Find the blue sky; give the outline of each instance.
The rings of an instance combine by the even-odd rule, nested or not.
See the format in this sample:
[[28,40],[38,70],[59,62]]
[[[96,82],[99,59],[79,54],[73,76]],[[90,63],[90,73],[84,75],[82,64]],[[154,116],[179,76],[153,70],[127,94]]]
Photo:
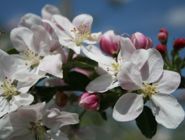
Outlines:
[[[70,0],[72,4],[71,6],[73,11],[73,16],[77,15],[81,13],[86,13],[94,15],[94,22],[93,31],[105,31],[109,29],[113,29],[119,33],[128,33],[130,34],[139,31],[144,33],[152,38],[155,44],[157,44],[157,40],[156,35],[161,27],[165,27],[169,30],[170,34],[170,42],[175,38],[180,37],[185,37],[185,0],[125,0],[124,4],[112,7],[110,0]],[[12,22],[16,23],[22,15],[29,12],[39,14],[41,9],[44,5],[48,3],[56,5],[61,6],[61,0],[5,0],[1,0],[0,11],[0,22],[4,27],[9,26]],[[122,1],[118,0],[116,1]]]

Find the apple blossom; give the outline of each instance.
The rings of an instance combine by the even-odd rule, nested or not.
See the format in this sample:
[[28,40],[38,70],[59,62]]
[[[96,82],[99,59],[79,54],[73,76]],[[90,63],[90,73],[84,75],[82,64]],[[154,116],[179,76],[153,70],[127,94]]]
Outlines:
[[[0,131],[4,131],[8,134],[4,134],[3,136],[5,139],[5,136],[7,140],[13,140],[15,139],[24,140],[26,135],[26,139],[31,140],[36,140],[34,139],[41,140],[49,140],[53,139],[58,140],[68,140],[67,136],[59,130],[62,127],[66,125],[75,124],[79,122],[77,114],[68,112],[60,111],[56,108],[46,108],[45,103],[39,103],[34,105],[22,107],[20,108],[15,112],[10,113],[7,117],[3,119],[6,120],[7,125],[3,128]],[[11,130],[11,133],[5,131],[7,129]]]
[[149,99],[149,105],[151,108],[157,122],[168,128],[175,128],[183,121],[185,114],[183,109],[174,97],[169,95],[177,89],[180,83],[180,75],[174,71],[163,70],[163,64],[164,66],[163,60],[159,52],[153,49],[150,49],[145,51],[146,54],[142,53],[138,53],[138,55],[148,55],[148,59],[146,60],[143,59],[144,63],[141,64],[137,62],[138,60],[136,59],[129,62],[125,62],[124,67],[122,67],[118,77],[119,77],[120,86],[124,89],[129,91],[129,92],[121,96],[115,105],[113,111],[113,117],[118,121],[130,121],[135,119],[142,113],[144,103],[144,99]]
[[[87,85],[86,90],[91,93],[94,92],[104,92],[113,88],[119,86],[118,78],[117,74],[118,74],[123,64],[123,62],[129,61],[132,57],[140,59],[147,59],[146,55],[141,56],[141,58],[138,57],[136,52],[133,56],[133,54],[136,50],[136,49],[130,39],[125,37],[122,37],[120,41],[120,50],[118,54],[117,58],[115,58],[108,56],[101,51],[100,49],[95,46],[89,46],[85,48],[83,48],[82,52],[89,58],[97,62],[98,62],[98,67],[96,71],[100,76],[96,78]],[[142,51],[144,50],[139,50]]]
[[1,50],[0,51],[0,117],[10,112],[14,111],[21,106],[23,106],[31,104],[33,101],[34,100],[32,95],[28,94],[27,95],[28,90],[41,78],[39,76],[28,73],[26,68],[24,60],[21,59],[13,56],[8,55],[8,54]]
[[80,51],[84,43],[89,44],[94,44],[98,42],[100,37],[101,33],[91,33],[91,27],[93,20],[92,16],[91,16],[87,14],[82,14],[77,16],[73,19],[72,23],[65,17],[61,15],[53,15],[52,22],[47,21],[53,28],[57,35],[62,46],[72,49],[75,53],[80,54]]
[[27,65],[30,70],[31,71],[35,73],[41,75],[45,75],[43,74],[48,73],[58,77],[63,77],[62,70],[62,54],[53,52],[53,48],[54,48],[60,44],[56,40],[51,38],[50,34],[41,26],[35,26],[37,25],[31,27],[31,29],[24,27],[18,27],[12,30],[11,33],[10,37],[15,49],[19,51],[19,56],[25,60]]

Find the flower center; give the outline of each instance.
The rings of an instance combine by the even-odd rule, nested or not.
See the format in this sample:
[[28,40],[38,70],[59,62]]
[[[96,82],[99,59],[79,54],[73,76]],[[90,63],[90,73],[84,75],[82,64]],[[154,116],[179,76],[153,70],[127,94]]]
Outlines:
[[32,68],[33,70],[33,68],[38,66],[40,62],[40,61],[42,58],[42,57],[38,55],[38,54],[34,52],[29,49],[25,50],[27,51],[24,51],[23,55],[25,58],[25,59],[29,61],[31,69]]
[[14,86],[16,86],[16,82],[11,83],[11,81],[7,79],[5,79],[1,85],[0,89],[1,88],[3,92],[4,93],[0,96],[2,96],[8,101],[9,101],[13,98],[12,97],[17,95],[20,93],[16,90],[18,89]]
[[30,122],[30,126],[29,131],[30,129],[35,138],[35,140],[45,140],[45,136],[46,130],[44,126],[41,121],[37,121],[39,122]]
[[144,84],[143,88],[139,91],[144,94],[144,97],[150,97],[156,93],[157,91],[155,86],[150,84]]
[[71,31],[75,33],[75,42],[77,46],[80,46],[84,40],[90,38],[91,36],[89,30],[87,26],[82,24],[83,25],[80,25],[77,29],[75,28]]
[[117,73],[118,71],[119,73],[120,68],[120,64],[118,63],[112,63],[112,67],[113,71]]

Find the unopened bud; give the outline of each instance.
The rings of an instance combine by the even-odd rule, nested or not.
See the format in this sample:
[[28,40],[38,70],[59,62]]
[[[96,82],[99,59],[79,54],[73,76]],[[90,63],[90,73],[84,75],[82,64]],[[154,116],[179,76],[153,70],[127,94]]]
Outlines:
[[63,107],[67,104],[68,100],[68,96],[62,92],[57,92],[55,96],[55,102],[58,106]]
[[161,54],[165,54],[167,52],[167,48],[166,45],[164,45],[160,44],[156,46],[156,48]]
[[173,46],[174,48],[174,49],[178,50],[184,48],[185,48],[185,38],[177,38],[174,42]]
[[79,105],[85,109],[90,110],[94,110],[94,111],[99,109],[99,97],[94,93],[90,93],[86,92],[82,94],[80,98]]
[[135,32],[137,33],[132,34],[131,39],[133,43],[137,50],[138,49],[148,49],[152,47],[152,40],[151,39],[147,37],[143,34],[139,32]]
[[158,34],[158,38],[161,43],[162,44],[166,44],[168,39],[168,33],[167,29],[163,28],[161,28]]
[[111,31],[108,31],[101,36],[100,41],[100,47],[102,51],[108,55],[114,56],[115,55],[119,52],[120,47],[119,43],[120,45],[119,41],[120,43],[120,37],[119,35],[115,35],[114,31],[110,30]]

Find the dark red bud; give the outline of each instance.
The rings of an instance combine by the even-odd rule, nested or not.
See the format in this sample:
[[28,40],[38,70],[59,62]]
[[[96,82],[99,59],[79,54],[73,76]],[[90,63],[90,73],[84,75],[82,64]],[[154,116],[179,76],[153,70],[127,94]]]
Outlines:
[[173,45],[174,49],[178,50],[184,48],[185,46],[185,38],[179,38],[175,39],[175,40]]
[[165,54],[167,52],[167,48],[166,45],[164,45],[160,44],[156,46],[156,48],[161,54]]

